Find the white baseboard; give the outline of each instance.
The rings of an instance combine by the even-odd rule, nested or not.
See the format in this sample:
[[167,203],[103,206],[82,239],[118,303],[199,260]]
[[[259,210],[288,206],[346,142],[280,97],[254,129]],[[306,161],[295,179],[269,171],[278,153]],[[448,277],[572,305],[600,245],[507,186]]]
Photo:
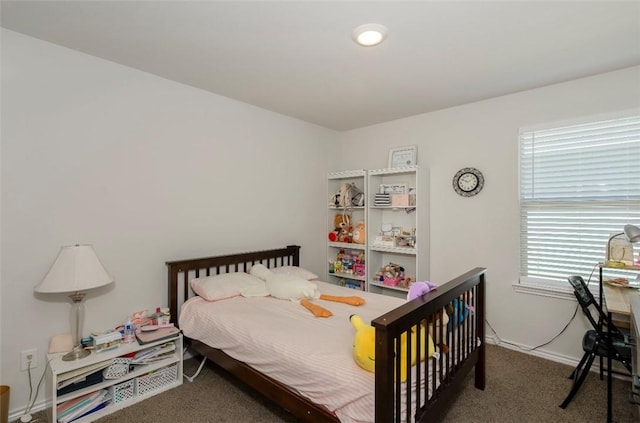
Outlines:
[[[547,350],[533,349],[531,347],[521,344],[503,340],[499,340],[496,336],[486,335],[485,339],[487,343],[538,357],[570,366],[575,368],[580,360],[581,357],[576,358],[555,353]],[[597,358],[593,363],[591,370],[593,372],[600,372],[599,360]],[[625,376],[614,373],[612,377],[626,380]],[[616,367],[613,367],[615,372]],[[568,378],[569,373],[567,375]]]
[[[41,401],[34,403],[33,407],[31,408],[30,413],[32,415],[36,413],[45,409],[50,406],[51,402],[46,400],[41,400]],[[8,421],[12,422],[17,421],[24,415],[25,408],[24,407],[12,411],[11,410],[8,417]]]
[[570,357],[546,350],[532,349],[532,347],[517,343],[498,339],[497,337],[489,335],[485,337],[487,343],[503,347],[509,349],[545,359],[575,367],[578,363],[580,358]]

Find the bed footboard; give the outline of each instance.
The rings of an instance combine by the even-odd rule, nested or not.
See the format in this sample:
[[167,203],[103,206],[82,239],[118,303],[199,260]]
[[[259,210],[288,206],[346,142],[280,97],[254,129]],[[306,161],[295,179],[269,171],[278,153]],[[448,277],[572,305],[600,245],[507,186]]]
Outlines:
[[[440,286],[433,291],[373,320],[372,324],[376,330],[375,400],[376,408],[375,422],[417,422],[436,421],[458,390],[456,389],[464,380],[466,375],[475,367],[475,388],[485,390],[485,268],[476,268]],[[420,325],[430,327],[434,343],[440,346],[440,356],[425,361],[411,369],[412,355],[411,341],[420,348],[417,354],[422,357],[427,356],[428,343],[421,339],[421,331],[414,329]],[[403,351],[406,355],[406,380],[402,381],[393,375],[401,373],[401,361],[395,359],[395,351]],[[449,311],[449,325],[444,325],[442,316],[446,307]],[[401,345],[403,338],[408,345]],[[413,331],[413,336],[405,336]]]

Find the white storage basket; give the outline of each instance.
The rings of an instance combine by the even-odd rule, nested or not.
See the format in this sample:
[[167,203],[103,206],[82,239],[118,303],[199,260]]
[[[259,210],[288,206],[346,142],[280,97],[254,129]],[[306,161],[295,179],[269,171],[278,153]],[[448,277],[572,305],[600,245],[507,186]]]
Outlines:
[[113,359],[112,364],[103,371],[103,377],[106,379],[117,379],[124,376],[128,374],[131,361],[131,358],[123,358],[121,357]]
[[111,395],[113,404],[115,404],[134,398],[135,394],[135,384],[134,380],[128,380],[119,384],[109,387],[109,391]]
[[135,378],[135,391],[137,396],[142,396],[173,383],[177,380],[178,370],[178,363],[173,364],[142,376]]

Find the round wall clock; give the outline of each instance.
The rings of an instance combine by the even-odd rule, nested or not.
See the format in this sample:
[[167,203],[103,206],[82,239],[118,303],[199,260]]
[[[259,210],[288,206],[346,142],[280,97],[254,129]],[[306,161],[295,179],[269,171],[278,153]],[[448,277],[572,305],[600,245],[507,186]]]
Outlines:
[[484,178],[482,173],[478,170],[474,168],[463,168],[456,173],[453,178],[453,188],[460,196],[469,197],[476,195],[483,189],[484,183]]

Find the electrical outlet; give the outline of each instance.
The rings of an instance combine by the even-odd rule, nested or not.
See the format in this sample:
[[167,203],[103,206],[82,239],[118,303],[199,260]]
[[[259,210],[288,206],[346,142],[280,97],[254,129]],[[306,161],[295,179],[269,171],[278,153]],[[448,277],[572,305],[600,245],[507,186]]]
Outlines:
[[34,349],[25,350],[21,352],[21,371],[27,371],[29,367],[32,369],[38,367],[38,350],[34,348]]

